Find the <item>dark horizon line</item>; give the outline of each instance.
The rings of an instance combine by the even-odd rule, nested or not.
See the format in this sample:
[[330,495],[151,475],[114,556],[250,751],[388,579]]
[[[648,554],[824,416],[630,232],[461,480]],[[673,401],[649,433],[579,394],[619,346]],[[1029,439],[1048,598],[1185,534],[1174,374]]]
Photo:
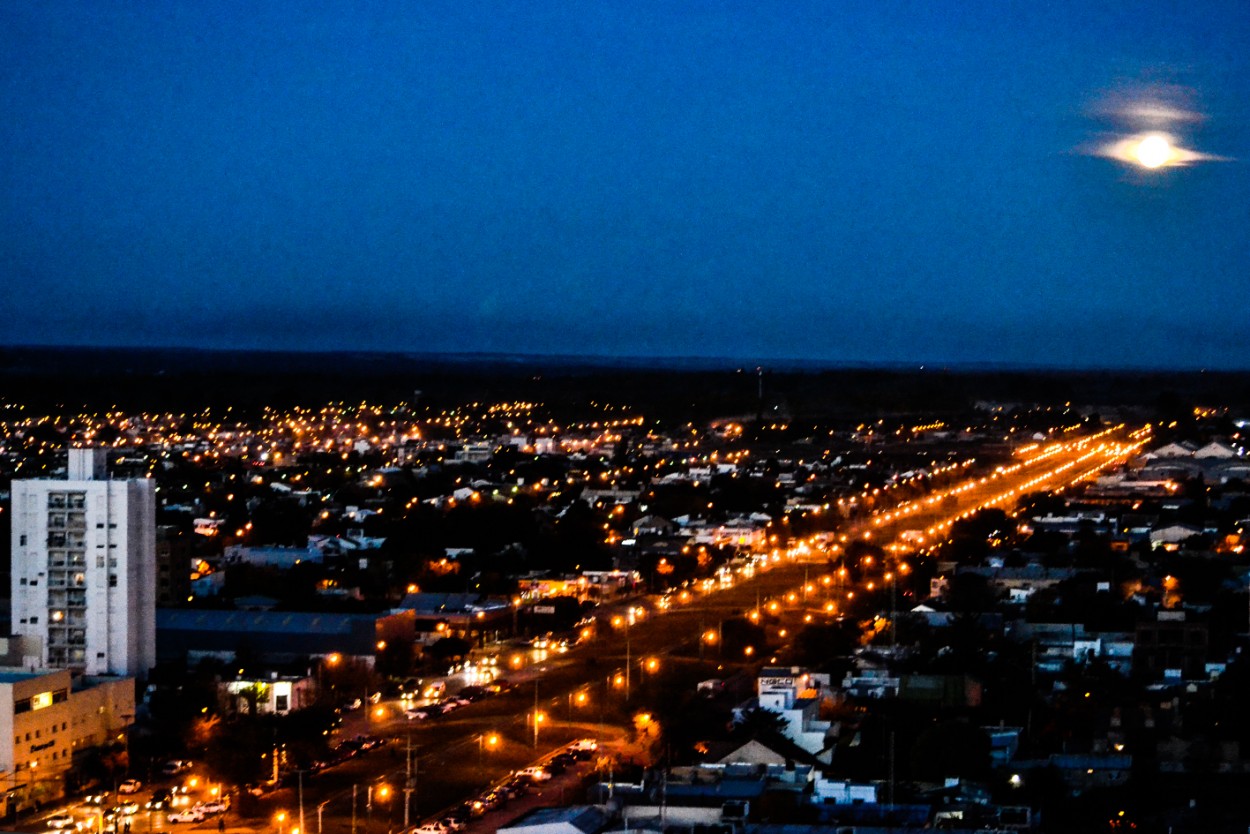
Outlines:
[[761,369],[765,371],[892,371],[973,373],[991,371],[1073,374],[1115,372],[1124,373],[1241,374],[1250,373],[1250,366],[1214,368],[1184,365],[1069,365],[1018,362],[917,360],[891,361],[679,355],[530,353],[524,352],[427,351],[340,348],[336,349],[229,348],[179,345],[18,344],[0,344],[0,352],[122,353],[145,354],[167,353],[225,356],[255,355],[270,357],[309,357],[326,356],[390,357],[450,364],[524,364],[553,365],[564,368],[626,368],[636,370],[664,370],[741,371]]

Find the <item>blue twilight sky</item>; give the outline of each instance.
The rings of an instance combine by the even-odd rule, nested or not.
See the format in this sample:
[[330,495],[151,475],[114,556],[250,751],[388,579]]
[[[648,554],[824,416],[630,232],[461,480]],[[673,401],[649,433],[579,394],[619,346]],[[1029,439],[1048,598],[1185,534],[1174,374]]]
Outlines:
[[[1245,304],[1250,257],[1250,12],[1245,3],[953,0],[949,2],[692,0],[334,3],[10,0],[0,6],[0,300],[7,317],[1,343],[464,351],[880,361],[1246,367],[1250,340]],[[1083,151],[1124,128],[1104,112],[1108,104],[1154,92],[1204,117],[1176,123],[1176,142],[1224,160],[1149,172]]]

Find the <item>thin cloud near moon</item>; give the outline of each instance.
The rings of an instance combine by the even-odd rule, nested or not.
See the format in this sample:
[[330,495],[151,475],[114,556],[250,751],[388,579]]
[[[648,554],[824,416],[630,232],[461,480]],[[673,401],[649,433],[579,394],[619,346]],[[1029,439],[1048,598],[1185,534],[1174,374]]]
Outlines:
[[1190,146],[1193,140],[1182,135],[1185,128],[1194,129],[1204,121],[1204,116],[1193,104],[1195,96],[1191,90],[1177,85],[1157,84],[1132,84],[1105,94],[1090,108],[1092,116],[1111,125],[1112,131],[1077,149],[1079,153],[1114,160],[1148,171],[1189,166],[1202,162],[1228,161],[1228,157],[1207,153]]

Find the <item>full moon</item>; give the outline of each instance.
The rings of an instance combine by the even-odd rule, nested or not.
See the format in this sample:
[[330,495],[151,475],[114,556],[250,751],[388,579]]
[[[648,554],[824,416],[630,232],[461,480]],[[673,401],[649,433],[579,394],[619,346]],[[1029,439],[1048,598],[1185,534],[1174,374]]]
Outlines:
[[1132,154],[1136,162],[1147,169],[1157,169],[1173,160],[1175,151],[1168,139],[1160,135],[1155,134],[1146,137],[1139,141],[1133,150]]

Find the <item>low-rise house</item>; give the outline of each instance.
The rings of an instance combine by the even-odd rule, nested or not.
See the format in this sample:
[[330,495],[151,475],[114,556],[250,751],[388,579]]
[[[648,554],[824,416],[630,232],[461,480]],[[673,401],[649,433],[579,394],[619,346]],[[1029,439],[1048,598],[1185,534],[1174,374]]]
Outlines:
[[899,677],[891,674],[886,668],[868,668],[849,671],[841,682],[841,687],[846,694],[854,698],[867,699],[897,698],[902,683]]
[[219,682],[218,689],[220,699],[228,711],[243,714],[284,714],[313,705],[316,697],[316,687],[313,679],[306,677],[280,676],[275,673],[266,678],[241,678],[231,681]]
[[843,805],[874,804],[880,801],[880,784],[873,782],[856,782],[844,779],[832,779],[818,774],[813,783],[812,803],[820,805]]
[[498,834],[597,834],[607,828],[609,817],[605,810],[595,806],[576,805],[567,807],[537,808],[529,811],[498,829]]
[[1137,668],[1157,678],[1175,678],[1189,680],[1206,677],[1205,666],[1208,659],[1209,635],[1207,623],[1189,618],[1185,610],[1158,610],[1155,620],[1145,620],[1137,624],[1135,643],[1134,662]]
[[254,547],[238,545],[231,545],[224,550],[224,562],[229,563],[243,563],[259,566],[282,568],[289,568],[304,562],[320,563],[323,559],[323,551],[311,545],[303,547],[292,547],[270,546]]
[[832,723],[818,719],[821,692],[829,687],[828,676],[808,673],[796,668],[774,668],[764,668],[757,680],[757,699],[759,708],[778,713],[784,722],[781,732],[802,749],[828,763],[831,758],[828,739]]
[[1126,753],[1116,753],[1100,754],[1091,753],[1087,754],[1054,754],[1045,759],[1027,760],[1017,760],[1013,768],[1020,771],[1023,779],[1027,781],[1029,769],[1054,768],[1067,787],[1075,794],[1093,789],[1114,788],[1124,786],[1131,776],[1133,757]]
[[1075,576],[1080,572],[1072,568],[1048,568],[1036,563],[1018,567],[1002,565],[975,566],[961,567],[958,572],[974,574],[985,577],[989,585],[1011,601],[1021,603],[1039,590],[1051,587]]
[[1174,524],[1150,531],[1149,537],[1152,547],[1162,547],[1172,544],[1180,544],[1195,536],[1203,535],[1203,528],[1185,524]]
[[414,619],[413,626],[417,643],[428,644],[445,637],[458,637],[474,642],[488,642],[496,640],[503,634],[512,633],[515,608],[508,599],[488,597],[474,593],[433,593],[415,592],[407,594],[394,612],[399,613],[410,613]]

